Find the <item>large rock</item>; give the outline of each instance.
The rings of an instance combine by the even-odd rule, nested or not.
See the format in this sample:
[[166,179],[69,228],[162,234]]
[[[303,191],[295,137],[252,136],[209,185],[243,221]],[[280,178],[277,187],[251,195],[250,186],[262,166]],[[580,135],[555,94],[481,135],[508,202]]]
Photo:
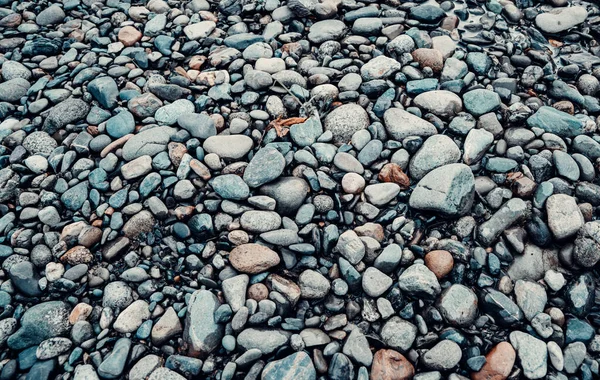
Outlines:
[[217,323],[214,316],[216,310],[221,304],[215,295],[209,291],[205,290],[197,290],[192,295],[189,302],[186,315],[183,337],[188,345],[188,353],[193,356],[205,357],[220,345],[224,330],[224,326]]
[[486,362],[479,371],[471,374],[471,380],[505,380],[511,374],[516,357],[515,351],[511,344],[507,342],[500,342],[490,350],[486,357]]
[[512,331],[509,337],[510,342],[517,352],[525,378],[530,379],[540,379],[545,377],[547,373],[547,348],[546,343],[526,333],[519,331]]
[[390,108],[385,112],[383,117],[386,129],[393,139],[400,141],[407,137],[412,136],[427,137],[437,134],[437,130],[433,124],[407,111],[397,108]]
[[519,220],[526,218],[530,207],[526,202],[519,198],[513,198],[508,201],[489,219],[480,225],[479,230],[479,240],[485,245],[491,245],[500,234],[514,223]]
[[413,297],[419,297],[432,298],[436,296],[441,292],[441,288],[437,278],[433,272],[428,269],[424,264],[415,263],[408,268],[398,277],[398,285],[402,291]]
[[409,350],[415,340],[418,330],[416,326],[409,322],[404,320],[397,316],[393,316],[384,324],[381,330],[380,335],[384,343],[390,347],[401,352],[405,352]]
[[575,246],[573,254],[573,258],[576,264],[584,268],[593,268],[600,260],[600,221],[592,221],[586,223],[580,231],[575,241]]
[[463,164],[456,163],[443,166],[435,169],[430,172],[421,179],[412,193],[409,200],[409,205],[413,208],[425,211],[438,212],[449,217],[455,217],[463,215],[469,212],[474,200],[474,195],[475,185],[473,173],[469,167]]
[[13,79],[0,83],[0,101],[10,102],[13,103],[19,101],[22,97],[26,96],[28,91],[31,86],[28,80],[18,77]]
[[562,32],[582,23],[585,21],[588,15],[586,8],[582,6],[575,6],[571,7],[554,8],[549,12],[539,14],[535,19],[536,25],[544,32],[554,34]]
[[530,116],[527,120],[528,126],[532,128],[535,127],[543,129],[544,131],[558,135],[562,137],[573,137],[585,133],[584,127],[584,123],[575,117],[565,112],[560,111],[553,107],[547,106],[541,106],[534,115]]
[[21,317],[19,330],[9,337],[7,344],[10,349],[18,351],[38,344],[45,340],[53,337],[65,335],[71,327],[68,320],[69,316],[71,310],[67,304],[61,301],[48,301],[50,302],[41,303],[31,307]]
[[486,288],[480,295],[481,306],[482,311],[490,313],[497,323],[503,326],[510,326],[522,320],[524,316],[520,308],[516,305],[517,304],[504,294],[492,288]]
[[316,22],[312,24],[309,30],[308,38],[311,42],[315,44],[319,44],[326,41],[336,40],[343,36],[346,32],[347,28],[344,22],[339,20],[335,20],[325,20]]
[[478,308],[478,299],[474,292],[469,288],[460,284],[455,284],[444,290],[438,301],[438,307],[443,317],[451,324],[457,326],[468,326],[474,321],[477,316]]
[[255,188],[272,181],[278,178],[282,174],[286,164],[286,161],[282,154],[276,149],[272,147],[265,147],[256,153],[244,171],[243,178],[250,188]]
[[325,130],[330,131],[333,135],[334,142],[339,145],[350,141],[354,133],[369,126],[370,121],[367,112],[359,105],[354,103],[350,103],[341,106],[335,109],[328,114],[325,120],[324,126]]
[[415,373],[414,367],[411,362],[398,352],[390,349],[381,349],[375,353],[371,370],[370,380],[411,380]]
[[522,255],[516,255],[513,261],[507,271],[508,276],[514,281],[521,280],[521,279],[526,280],[537,281],[543,278],[546,272],[551,269],[556,270],[559,262],[557,249],[551,248],[547,248],[543,249],[532,244],[527,244]]

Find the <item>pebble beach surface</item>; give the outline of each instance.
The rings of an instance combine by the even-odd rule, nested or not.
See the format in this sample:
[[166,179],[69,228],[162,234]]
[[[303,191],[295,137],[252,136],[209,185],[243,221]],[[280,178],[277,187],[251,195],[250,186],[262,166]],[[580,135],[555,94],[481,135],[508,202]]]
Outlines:
[[156,380],[212,379],[223,380],[498,380],[511,379],[591,380],[600,378],[600,107],[600,5],[577,0],[69,0],[0,0],[0,380],[98,380],[103,379]]

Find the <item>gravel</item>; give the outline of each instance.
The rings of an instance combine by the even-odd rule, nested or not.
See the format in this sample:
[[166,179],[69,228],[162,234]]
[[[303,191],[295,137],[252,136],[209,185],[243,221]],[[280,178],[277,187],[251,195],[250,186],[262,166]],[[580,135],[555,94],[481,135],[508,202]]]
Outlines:
[[600,182],[596,173],[600,156],[600,58],[597,2],[576,0],[362,2],[333,0],[38,1],[0,0],[0,379],[237,379],[332,380],[377,379],[591,379],[599,377],[600,330],[597,265],[600,261]]

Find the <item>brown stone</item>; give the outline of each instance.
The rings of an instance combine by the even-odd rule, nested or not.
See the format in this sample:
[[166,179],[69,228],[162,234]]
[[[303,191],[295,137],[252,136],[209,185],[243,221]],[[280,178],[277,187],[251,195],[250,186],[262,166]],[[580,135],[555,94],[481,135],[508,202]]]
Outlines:
[[83,245],[85,247],[89,248],[101,241],[102,234],[102,230],[100,228],[93,226],[86,226],[81,231],[78,236],[78,241],[79,245]]
[[80,221],[71,223],[64,226],[60,236],[60,240],[64,241],[68,244],[71,244],[75,242],[79,235],[87,225],[84,221]]
[[373,238],[379,242],[383,241],[385,237],[383,228],[381,224],[368,222],[361,226],[356,227],[354,230],[358,236],[367,236]]
[[375,353],[371,369],[370,380],[407,380],[412,379],[415,373],[413,365],[403,355],[396,351],[388,349],[381,349]]
[[419,63],[420,68],[429,67],[435,72],[438,73],[442,71],[444,64],[443,56],[441,52],[437,50],[433,49],[424,48],[420,48],[415,50],[412,54],[414,61]]
[[452,271],[454,262],[452,255],[448,251],[442,250],[435,250],[431,251],[425,255],[425,265],[435,274],[438,279],[442,278]]
[[459,20],[457,16],[455,15],[450,15],[452,16],[445,17],[442,21],[440,27],[445,30],[451,31],[455,29],[458,25],[459,24]]
[[157,109],[161,107],[163,103],[160,99],[153,94],[149,92],[147,92],[128,101],[127,106],[129,111],[135,116],[141,119],[148,117],[153,116]]
[[388,163],[381,169],[379,173],[378,178],[381,182],[390,182],[398,184],[402,189],[407,189],[410,185],[410,180],[408,176],[404,173],[402,169],[398,164],[392,163]]
[[0,27],[9,28],[14,28],[20,25],[22,21],[22,17],[21,14],[17,13],[11,13],[0,20]]
[[86,320],[91,314],[94,308],[90,305],[85,303],[79,303],[74,307],[69,316],[69,322],[72,326],[77,322]]
[[211,178],[211,174],[209,169],[200,161],[196,159],[192,159],[190,162],[190,168],[201,178],[206,181],[210,179]]
[[552,106],[558,110],[568,113],[572,115],[575,113],[575,108],[572,102],[565,100],[564,101],[560,101],[553,104]]
[[471,373],[471,380],[502,380],[507,379],[513,367],[516,356],[515,351],[511,344],[507,342],[501,342],[490,350],[490,351],[486,356],[486,362],[479,372]]
[[518,196],[523,198],[530,197],[536,189],[537,185],[534,181],[527,177],[523,176],[514,182],[514,191]]
[[268,289],[264,284],[260,283],[255,283],[257,284],[252,284],[248,289],[248,290],[247,294],[249,299],[252,299],[258,302],[260,301],[268,298],[269,291]]
[[81,246],[76,246],[67,251],[60,259],[63,262],[65,262],[71,265],[85,264],[90,263],[93,259],[93,255],[87,247]]
[[132,26],[126,26],[121,28],[118,34],[118,39],[124,46],[128,47],[132,46],[142,38],[142,33]]
[[179,167],[180,164],[184,155],[188,152],[186,147],[184,144],[176,142],[170,142],[168,145],[168,151],[169,157],[171,161],[175,166],[175,167]]
[[205,62],[207,57],[203,56],[196,55],[196,56],[191,57],[189,64],[190,69],[196,70],[200,70],[200,69]]
[[240,245],[232,250],[229,255],[229,260],[232,266],[237,270],[244,273],[255,274],[263,272],[274,266],[279,265],[280,259],[276,252],[267,247],[257,244],[251,243]]

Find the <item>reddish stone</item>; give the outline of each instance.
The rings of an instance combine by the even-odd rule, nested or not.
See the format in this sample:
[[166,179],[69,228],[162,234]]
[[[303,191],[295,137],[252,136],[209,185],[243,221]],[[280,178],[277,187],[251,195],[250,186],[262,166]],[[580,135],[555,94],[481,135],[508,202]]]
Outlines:
[[124,46],[128,47],[132,46],[142,38],[142,33],[133,26],[126,26],[121,28],[118,34],[118,39]]
[[435,72],[438,73],[442,71],[444,64],[443,56],[441,52],[437,50],[433,49],[424,48],[420,48],[413,51],[412,55],[414,60],[419,63],[420,68],[429,67]]
[[507,342],[501,342],[490,350],[490,351],[486,356],[486,362],[479,372],[473,373],[471,375],[471,380],[505,380],[510,375],[515,361],[516,355],[515,351],[511,344]]
[[405,174],[400,166],[394,163],[388,163],[381,169],[379,173],[378,178],[381,182],[390,182],[398,184],[402,189],[407,189],[410,185],[410,181],[409,177]]
[[412,379],[415,373],[413,365],[401,354],[396,351],[388,349],[381,349],[375,353],[371,369],[370,380],[407,380]]
[[435,274],[438,279],[442,278],[452,271],[454,262],[452,255],[448,251],[442,250],[435,250],[430,252],[425,255],[425,265]]

